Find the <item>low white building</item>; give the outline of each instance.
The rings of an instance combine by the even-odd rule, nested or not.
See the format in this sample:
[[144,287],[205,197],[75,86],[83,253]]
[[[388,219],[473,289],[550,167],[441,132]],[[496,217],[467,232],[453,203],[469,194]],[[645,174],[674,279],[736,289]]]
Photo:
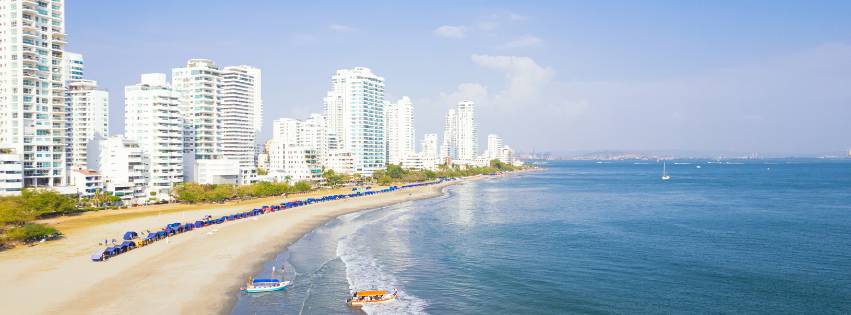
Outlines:
[[303,180],[312,181],[321,181],[322,169],[318,161],[317,152],[311,148],[300,146],[281,146],[280,151],[282,155],[281,159],[276,159],[274,166],[269,174],[275,177],[277,181],[285,181],[292,183]]
[[147,175],[147,159],[139,145],[136,141],[126,139],[121,136],[112,136],[100,141],[100,156],[99,169],[103,182],[104,190],[120,197],[125,205],[132,204],[142,204],[146,202]]
[[401,166],[406,169],[437,170],[437,158],[423,153],[417,153],[408,156],[401,162]]
[[332,170],[339,174],[346,174],[350,175],[354,173],[354,159],[351,153],[345,150],[329,150],[325,158],[325,168]]
[[101,176],[96,170],[83,169],[78,170],[71,171],[72,180],[77,191],[78,196],[84,198],[89,198],[99,191],[104,191],[103,181]]
[[0,150],[0,196],[16,195],[20,194],[23,187],[23,165],[22,158],[20,154],[15,153],[13,149],[8,149],[4,148]]
[[194,174],[196,174],[196,182],[200,184],[238,184],[240,181],[240,161],[228,159],[210,159],[208,160],[196,160],[194,164]]

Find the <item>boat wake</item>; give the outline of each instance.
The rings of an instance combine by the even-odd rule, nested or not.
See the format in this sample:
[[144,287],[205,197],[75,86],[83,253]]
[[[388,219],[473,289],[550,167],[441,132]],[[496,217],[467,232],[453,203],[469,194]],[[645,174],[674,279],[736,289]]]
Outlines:
[[358,290],[380,289],[389,290],[398,289],[399,296],[395,301],[388,303],[362,306],[362,310],[368,314],[426,314],[425,309],[428,305],[425,300],[406,293],[402,287],[400,281],[386,271],[370,253],[369,248],[362,242],[356,241],[356,234],[351,234],[338,241],[336,252],[346,267],[346,276],[351,291]]

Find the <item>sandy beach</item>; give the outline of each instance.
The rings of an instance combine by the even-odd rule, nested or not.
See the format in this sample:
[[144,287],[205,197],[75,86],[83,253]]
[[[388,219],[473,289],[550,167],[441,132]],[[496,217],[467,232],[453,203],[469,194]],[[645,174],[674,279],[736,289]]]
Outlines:
[[253,206],[294,199],[298,196],[270,198],[248,202],[238,205],[221,205],[212,210],[209,205],[203,207],[188,205],[169,210],[133,209],[117,210],[76,218],[60,218],[50,222],[66,234],[63,239],[31,247],[13,249],[0,253],[0,303],[4,314],[175,314],[216,314],[229,312],[238,289],[260,265],[316,227],[340,215],[411,200],[439,196],[443,188],[457,181],[382,194],[311,205],[209,227],[176,236],[113,258],[106,262],[91,262],[89,256],[101,247],[97,244],[107,238],[119,238],[127,230],[143,231],[174,222],[189,222],[208,214],[218,215],[249,209]]

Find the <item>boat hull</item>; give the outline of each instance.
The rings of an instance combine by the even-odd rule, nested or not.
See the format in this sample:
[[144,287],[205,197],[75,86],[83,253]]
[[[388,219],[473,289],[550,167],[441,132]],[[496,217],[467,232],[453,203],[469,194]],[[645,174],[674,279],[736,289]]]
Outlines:
[[381,300],[363,301],[358,301],[352,300],[348,301],[348,304],[355,307],[358,307],[371,304],[381,304],[390,302],[396,299],[395,295],[385,299]]
[[243,292],[250,293],[255,293],[270,292],[284,290],[288,288],[291,283],[289,281],[285,282],[284,282],[277,286],[250,287],[244,288],[243,287]]

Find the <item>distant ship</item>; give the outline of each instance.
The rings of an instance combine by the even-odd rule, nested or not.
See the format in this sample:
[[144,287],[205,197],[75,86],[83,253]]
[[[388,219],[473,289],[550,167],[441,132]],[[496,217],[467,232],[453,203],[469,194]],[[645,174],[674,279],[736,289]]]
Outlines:
[[666,169],[666,164],[667,163],[663,162],[663,170],[661,178],[664,181],[666,181],[670,179],[671,177],[667,174]]

